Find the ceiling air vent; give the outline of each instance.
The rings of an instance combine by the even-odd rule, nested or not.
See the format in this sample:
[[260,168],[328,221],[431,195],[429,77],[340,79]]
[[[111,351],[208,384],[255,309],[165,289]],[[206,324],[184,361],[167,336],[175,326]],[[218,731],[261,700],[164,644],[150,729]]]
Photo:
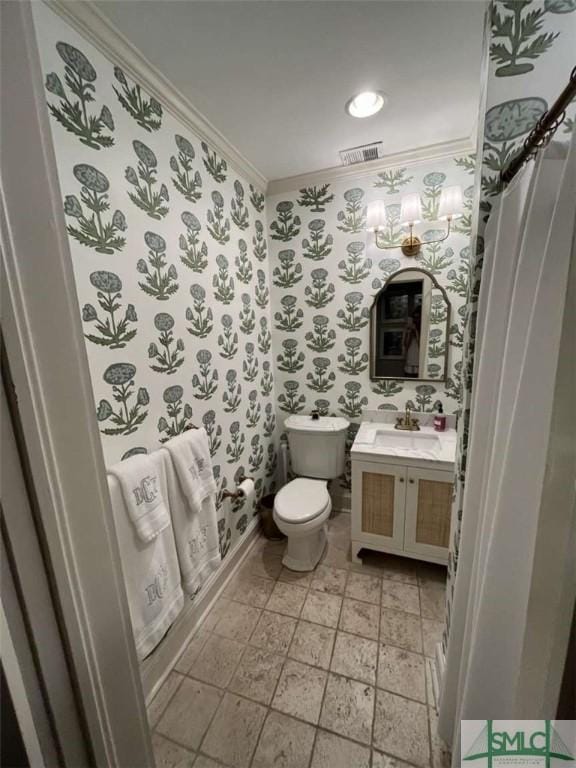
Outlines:
[[378,159],[383,155],[382,151],[383,145],[382,141],[380,141],[371,143],[339,151],[339,153],[342,165],[350,165]]

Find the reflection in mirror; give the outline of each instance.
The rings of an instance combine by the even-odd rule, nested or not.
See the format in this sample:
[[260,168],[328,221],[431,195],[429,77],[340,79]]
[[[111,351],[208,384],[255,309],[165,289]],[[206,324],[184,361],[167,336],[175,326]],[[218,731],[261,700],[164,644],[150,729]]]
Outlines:
[[371,354],[370,367],[372,379],[409,379],[442,381],[446,378],[448,351],[448,336],[450,305],[446,292],[429,272],[416,268],[407,268],[394,273],[375,297],[371,310]]

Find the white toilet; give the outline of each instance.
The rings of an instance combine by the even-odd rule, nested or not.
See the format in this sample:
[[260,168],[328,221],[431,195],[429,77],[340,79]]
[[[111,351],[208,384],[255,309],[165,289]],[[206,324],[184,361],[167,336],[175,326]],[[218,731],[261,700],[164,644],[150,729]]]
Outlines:
[[326,522],[333,508],[327,486],[328,480],[339,477],[345,470],[345,440],[349,422],[341,417],[292,416],[286,418],[285,425],[289,444],[292,469],[299,476],[281,488],[275,498],[273,517],[278,527],[287,537],[287,545],[283,561],[284,566],[295,571],[310,571],[314,569],[322,556],[326,545]]

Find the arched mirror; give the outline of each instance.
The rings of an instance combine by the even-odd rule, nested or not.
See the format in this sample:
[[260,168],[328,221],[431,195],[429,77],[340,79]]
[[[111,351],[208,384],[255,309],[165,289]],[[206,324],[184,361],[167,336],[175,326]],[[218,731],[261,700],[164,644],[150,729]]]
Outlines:
[[448,334],[450,315],[450,304],[446,291],[439,284],[433,275],[425,270],[413,267],[400,270],[391,275],[374,299],[371,310],[371,340],[370,371],[372,379],[413,379],[423,381],[442,381],[446,379],[448,359]]

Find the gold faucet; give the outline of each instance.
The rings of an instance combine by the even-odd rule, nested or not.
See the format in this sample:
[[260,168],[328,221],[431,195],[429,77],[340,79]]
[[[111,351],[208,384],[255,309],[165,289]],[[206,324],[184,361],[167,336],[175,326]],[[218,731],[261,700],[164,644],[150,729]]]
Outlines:
[[407,431],[420,431],[419,420],[411,417],[411,410],[409,405],[407,403],[405,411],[404,417],[400,416],[396,419],[395,429]]

